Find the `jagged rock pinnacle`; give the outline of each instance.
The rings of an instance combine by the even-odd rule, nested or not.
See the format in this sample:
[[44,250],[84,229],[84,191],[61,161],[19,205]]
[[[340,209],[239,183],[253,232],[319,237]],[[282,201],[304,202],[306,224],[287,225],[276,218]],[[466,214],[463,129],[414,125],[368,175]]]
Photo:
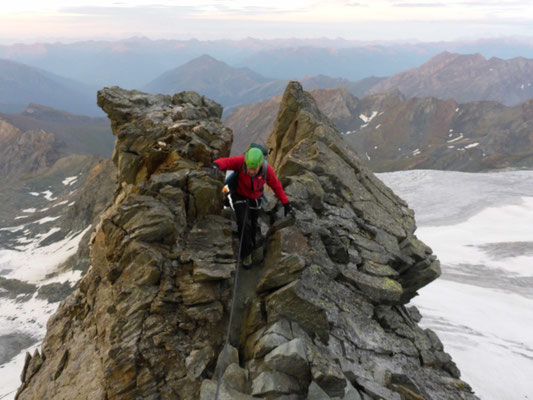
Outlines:
[[429,248],[415,238],[413,211],[359,163],[356,154],[347,150],[333,124],[320,113],[312,97],[293,81],[286,90],[269,144],[273,149],[269,162],[275,167],[296,210],[296,219],[280,218],[276,204],[268,205],[265,219],[271,226],[265,237],[264,261],[245,277],[251,291],[238,296],[245,313],[237,320],[240,334],[224,365],[220,359],[231,305],[231,287],[236,273],[231,220],[222,216],[220,192],[223,181],[208,174],[204,167],[215,158],[229,154],[232,133],[219,122],[221,107],[193,92],[183,92],[170,98],[110,87],[99,92],[98,103],[109,115],[117,140],[113,159],[119,171],[119,183],[113,204],[104,212],[91,244],[91,268],[75,290],[50,320],[41,355],[28,356],[18,399],[66,398],[87,399],[214,399],[218,371],[222,372],[222,399],[386,398],[475,399],[435,333],[418,327],[419,313],[403,306],[418,289],[440,275],[438,262]]
[[[325,216],[322,235],[332,242],[337,236],[347,249],[357,250],[358,254],[363,256],[363,260],[388,266],[397,271],[392,278],[400,285],[394,284],[391,288],[396,288],[395,295],[399,303],[406,303],[423,286],[440,275],[438,263],[430,249],[414,237],[415,226],[413,214],[406,204],[370,172],[362,167],[357,156],[345,143],[329,119],[321,114],[312,96],[304,92],[299,82],[291,82],[285,91],[274,130],[268,142],[274,150],[270,158],[288,192],[298,205],[309,213],[309,218],[316,222],[316,217]],[[364,243],[368,241],[373,242],[372,247]],[[339,233],[327,232],[332,229]]]

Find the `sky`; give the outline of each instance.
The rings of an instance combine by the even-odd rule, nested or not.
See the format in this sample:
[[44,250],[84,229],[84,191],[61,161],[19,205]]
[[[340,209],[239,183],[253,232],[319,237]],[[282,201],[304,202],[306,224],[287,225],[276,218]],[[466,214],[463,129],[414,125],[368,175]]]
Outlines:
[[48,41],[52,40],[71,41],[83,39],[118,39],[136,36],[143,36],[153,39],[187,39],[196,38],[201,40],[258,38],[263,39],[286,38],[343,38],[353,40],[412,40],[423,41],[530,36],[533,19],[533,0],[282,0],[152,0],[127,0],[123,1],[101,0],[20,0],[16,1],[3,1],[0,7],[0,43]]

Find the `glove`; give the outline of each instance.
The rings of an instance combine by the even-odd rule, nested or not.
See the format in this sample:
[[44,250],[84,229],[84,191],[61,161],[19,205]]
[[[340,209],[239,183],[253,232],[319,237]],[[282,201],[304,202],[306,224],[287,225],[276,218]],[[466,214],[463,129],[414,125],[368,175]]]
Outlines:
[[213,176],[217,176],[220,171],[220,168],[218,164],[214,163],[212,163],[210,167],[210,171]]
[[286,217],[289,213],[293,215],[294,215],[294,211],[290,202],[283,204],[284,210],[284,216]]

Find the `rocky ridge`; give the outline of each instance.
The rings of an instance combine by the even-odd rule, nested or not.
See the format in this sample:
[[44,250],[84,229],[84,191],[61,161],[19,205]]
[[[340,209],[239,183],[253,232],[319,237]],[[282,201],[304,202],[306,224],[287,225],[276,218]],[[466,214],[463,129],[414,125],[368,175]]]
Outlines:
[[393,90],[400,90],[406,97],[435,97],[441,99],[454,99],[460,103],[476,101],[496,101],[508,106],[513,106],[533,98],[533,60],[522,57],[518,57],[507,60],[495,57],[487,59],[480,54],[460,54],[444,52],[433,57],[421,66],[398,73],[389,78],[379,82],[367,91],[367,94],[389,92]]
[[213,159],[230,154],[232,132],[221,124],[221,106],[193,92],[183,92],[170,97],[108,87],[99,92],[98,103],[110,117],[117,140],[113,158],[118,171],[118,184],[113,203],[102,216],[91,242],[91,269],[50,320],[42,350],[27,358],[17,399],[58,398],[99,399],[214,399],[217,375],[222,374],[221,399],[476,399],[433,331],[420,329],[417,309],[404,307],[418,289],[440,276],[439,262],[428,247],[416,239],[413,213],[406,204],[361,165],[356,155],[345,147],[332,122],[320,112],[313,98],[294,81],[286,89],[269,144],[274,150],[269,158],[295,207],[296,218],[281,218],[278,204],[269,200],[264,218],[270,225],[263,244],[264,260],[255,264],[251,289],[243,301],[244,312],[235,329],[223,364],[220,356],[224,342],[235,272],[233,222],[223,213],[220,195],[223,177],[213,177],[205,168]]
[[31,103],[21,112],[17,114],[0,114],[0,120],[4,121],[17,128],[22,132],[42,130],[54,135],[53,147],[56,153],[61,156],[68,156],[74,154],[89,154],[103,158],[108,158],[111,154],[114,146],[113,139],[107,118],[97,118],[78,115],[37,104]]
[[[442,100],[433,97],[407,99],[399,92],[373,95],[357,98],[345,89],[311,90],[321,111],[333,121],[345,140],[362,158],[364,165],[377,172],[411,169],[437,169],[475,172],[511,168],[533,168],[533,138],[531,134],[533,122],[532,101],[528,101],[513,107],[507,107],[499,103],[486,101],[458,104],[454,99]],[[264,142],[272,131],[280,98],[276,97],[265,102],[248,105],[229,114],[223,121],[235,131],[234,153],[242,152],[249,141]]]
[[[272,132],[283,95],[279,95],[263,102],[246,105],[233,111],[224,118],[223,122],[234,131],[234,141],[231,154],[242,154],[250,142],[264,143]],[[361,101],[347,88],[333,89],[314,89],[309,91],[315,99],[322,113],[332,120],[340,132],[358,129],[362,124],[362,120],[356,115]],[[305,87],[305,82],[300,83]]]
[[5,121],[0,120],[0,181],[7,181],[17,175],[34,172],[48,167],[60,157],[54,147],[54,135],[43,130],[37,130],[22,132],[19,129]]

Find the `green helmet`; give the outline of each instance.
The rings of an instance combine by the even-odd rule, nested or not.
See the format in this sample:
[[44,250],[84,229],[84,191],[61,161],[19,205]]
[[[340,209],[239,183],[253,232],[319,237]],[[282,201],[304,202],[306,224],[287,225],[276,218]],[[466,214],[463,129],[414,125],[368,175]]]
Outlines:
[[262,151],[260,149],[256,148],[250,148],[245,154],[245,162],[248,168],[255,168],[263,164],[264,159],[264,155]]

